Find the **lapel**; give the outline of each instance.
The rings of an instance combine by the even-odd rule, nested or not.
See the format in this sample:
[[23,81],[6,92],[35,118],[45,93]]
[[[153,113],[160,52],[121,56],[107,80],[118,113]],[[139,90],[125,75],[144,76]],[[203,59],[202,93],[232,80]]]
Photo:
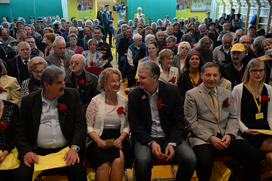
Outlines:
[[[205,89],[203,84],[202,83],[199,87],[198,85],[200,94],[206,105],[214,116],[217,118],[217,116],[211,101],[210,99],[210,95],[208,93],[206,89]],[[221,111],[220,109],[220,113],[221,115]]]
[[36,136],[38,133],[40,122],[42,111],[42,105],[41,90],[39,90],[35,93],[37,94],[33,100],[32,109],[32,114],[33,126],[35,133]]
[[6,75],[2,75],[0,81],[0,86],[3,87],[8,84],[6,83],[7,81],[7,76]]
[[[60,67],[60,62],[58,58],[55,54],[54,52],[52,56],[54,56],[52,57],[53,59],[52,60],[53,60],[55,65]],[[64,59],[63,59],[63,62],[64,62]],[[54,58],[53,57],[54,57]],[[65,65],[65,64],[64,65]]]
[[[160,81],[158,81],[159,91],[158,100],[161,101],[162,104],[165,104],[165,91],[164,84]],[[159,109],[159,113],[160,121],[162,124],[162,119],[164,107],[161,109]]]
[[151,114],[151,110],[149,100],[148,94],[142,89],[141,88],[141,92],[140,97],[141,95],[142,109],[140,110],[145,110],[147,114],[148,126],[151,126],[152,122]]
[[218,94],[218,101],[220,112],[220,121],[222,117],[223,105],[223,101],[229,97],[225,95],[227,94],[224,94],[224,90],[217,86]]
[[[70,112],[69,111],[66,115],[70,116],[68,115],[72,113],[71,112],[71,109],[69,108],[67,104],[67,100],[69,100],[66,96],[66,94],[65,94],[61,96],[60,98],[59,96],[58,103],[57,107],[59,104],[65,104],[67,106],[67,110],[69,110]],[[60,112],[59,108],[58,110],[59,120],[61,128],[62,129],[64,125],[65,121],[65,116],[64,112]]]

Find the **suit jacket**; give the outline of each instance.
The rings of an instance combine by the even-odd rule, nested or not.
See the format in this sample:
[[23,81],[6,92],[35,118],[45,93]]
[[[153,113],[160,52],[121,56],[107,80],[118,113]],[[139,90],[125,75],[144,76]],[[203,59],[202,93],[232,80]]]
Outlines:
[[17,105],[19,101],[20,95],[20,86],[16,78],[10,76],[4,75],[3,74],[0,78],[0,87],[4,88],[3,89],[3,93],[6,94],[7,94],[7,101],[11,102]]
[[[55,53],[51,54],[49,56],[45,57],[45,59],[49,65],[55,65],[59,67],[61,66],[60,63],[59,59],[58,58]],[[65,67],[65,71],[66,75],[71,73],[71,72],[70,68],[66,65],[66,62],[69,61],[70,63],[71,57],[70,55],[66,55],[65,53],[63,60],[63,62]]]
[[[39,128],[42,111],[42,100],[41,93],[41,89],[26,96],[22,99],[20,117],[18,121],[14,131],[15,137],[15,143],[19,153],[19,158],[21,158],[28,152],[32,151],[36,147]],[[58,98],[58,103],[66,105],[69,111],[66,115],[58,110],[59,119],[61,130],[69,145],[67,146],[75,145],[79,146],[82,151],[85,145],[87,130],[85,115],[83,111],[82,106],[80,100],[79,94],[76,89],[65,88],[64,93],[65,94]]]
[[[199,86],[191,90],[187,91],[184,105],[185,111],[185,119],[188,125],[188,129],[190,132],[188,136],[191,147],[204,144],[210,144],[210,140],[212,136],[217,136],[218,127],[223,137],[228,134],[232,135],[237,138],[242,138],[237,136],[239,129],[239,122],[233,104],[233,98],[230,91],[226,89],[217,86],[218,103],[220,111],[220,118],[219,122],[210,98],[210,96],[202,83],[200,86]],[[230,106],[223,108],[223,102],[228,98]]]
[[132,43],[133,45],[133,39],[131,39],[131,44],[129,44],[127,37],[123,37],[125,38],[121,38],[118,46],[118,52],[120,56],[124,56],[125,53],[127,53],[128,48]]
[[108,15],[111,13],[104,11],[106,10],[104,10],[101,15],[101,19],[102,25],[106,32],[107,30],[108,32],[109,26],[109,20],[111,20],[110,16]]
[[[169,140],[169,142],[180,143],[185,137],[185,132],[184,127],[185,125],[183,113],[183,107],[182,102],[179,96],[178,90],[176,85],[171,84],[163,82],[158,80],[159,92],[158,99],[163,104],[168,105],[163,107],[163,108],[159,110],[159,115],[162,128],[166,136]],[[150,105],[147,93],[142,89],[141,90],[139,86],[129,93],[128,98],[128,118],[132,135],[135,138],[142,144],[147,144],[155,140],[150,136],[152,123]]]
[[[7,74],[10,76],[17,78],[18,81],[21,86],[22,81],[26,80],[26,79],[30,78],[30,74],[26,65],[25,64],[24,65],[20,56],[16,56],[15,58],[8,60],[7,65]],[[32,57],[31,55],[30,60]]]

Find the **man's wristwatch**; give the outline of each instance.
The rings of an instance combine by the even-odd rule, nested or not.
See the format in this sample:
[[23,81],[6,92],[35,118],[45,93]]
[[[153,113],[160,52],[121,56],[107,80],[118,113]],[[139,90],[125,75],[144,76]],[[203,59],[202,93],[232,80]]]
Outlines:
[[80,148],[76,146],[71,146],[71,149],[73,149],[77,152],[81,151],[80,150]]

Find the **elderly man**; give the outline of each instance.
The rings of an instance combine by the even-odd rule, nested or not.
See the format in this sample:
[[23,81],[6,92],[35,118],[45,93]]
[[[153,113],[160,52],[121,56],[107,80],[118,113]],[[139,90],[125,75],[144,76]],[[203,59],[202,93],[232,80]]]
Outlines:
[[[79,32],[78,34],[78,28],[73,26],[71,27],[70,27],[69,31],[69,35],[72,34],[74,34],[78,36]],[[84,44],[81,38],[78,37],[77,40],[77,46],[84,47]],[[64,40],[67,42],[67,39]]]
[[253,53],[257,58],[259,54],[263,52],[262,46],[262,42],[266,39],[265,38],[264,36],[257,36],[259,37],[255,38],[253,42],[248,49],[248,53],[249,52]]
[[49,66],[41,73],[41,81],[42,89],[35,92],[27,96],[22,99],[20,117],[16,125],[14,132],[15,137],[14,140],[19,153],[19,157],[22,161],[16,173],[14,181],[28,180],[32,180],[32,176],[34,167],[34,163],[38,164],[40,160],[39,160],[38,155],[43,156],[61,151],[65,147],[69,146],[70,148],[63,157],[68,167],[61,168],[68,178],[69,181],[87,181],[86,172],[83,166],[83,154],[85,147],[86,131],[87,129],[85,116],[80,101],[79,93],[74,89],[65,88],[64,80],[65,74],[61,68],[54,66]]
[[199,40],[200,34],[206,32],[207,30],[206,25],[205,24],[201,24],[198,28],[199,32],[200,33],[196,35],[195,40],[195,42],[196,44]]
[[25,25],[24,27],[24,31],[28,32],[27,33],[27,36],[31,36],[35,39],[36,46],[37,45],[39,45],[39,39],[34,36],[32,36],[32,33],[31,25]]
[[98,48],[97,46],[97,51],[98,51],[103,54],[103,62],[104,66],[103,67],[105,68],[112,67],[111,63],[110,63],[113,59],[113,58],[110,46],[109,45],[107,42],[103,41],[102,37],[101,30],[100,28],[95,28],[94,31],[93,36],[99,43]]
[[232,88],[237,85],[240,84],[243,77],[246,65],[246,64],[242,62],[242,60],[245,56],[245,49],[244,45],[240,43],[237,43],[232,46],[232,47],[230,55],[231,59],[231,61],[225,68],[225,70],[223,74],[223,77],[230,81],[232,84]]
[[66,22],[65,25],[65,29],[66,31],[60,36],[63,36],[66,40],[67,38],[67,37],[69,34],[69,30],[71,26],[71,22]]
[[118,51],[120,59],[119,64],[119,70],[120,70],[122,74],[122,76],[123,80],[126,75],[129,68],[128,64],[127,53],[128,49],[131,44],[133,44],[132,33],[132,28],[128,27],[127,29],[126,27],[126,37],[120,39],[120,41],[118,47]]
[[167,48],[166,47],[166,43],[163,31],[158,31],[156,34],[157,41],[159,50],[158,53],[163,49]]
[[214,49],[213,54],[213,61],[219,64],[223,64],[224,65],[226,64],[226,60],[228,56],[230,53],[232,40],[233,38],[231,34],[230,33],[226,33],[222,38],[222,45],[219,46]]
[[89,48],[87,44],[88,40],[92,38],[93,29],[90,27],[92,26],[86,25],[84,29],[84,33],[85,35],[83,39],[83,44],[84,44],[83,48],[84,50],[88,50]]
[[245,64],[246,64],[252,59],[257,57],[253,54],[255,53],[248,52],[248,50],[251,44],[251,40],[253,40],[247,35],[245,35],[241,37],[239,41],[239,42],[245,46],[245,56],[243,60],[241,61]]
[[1,24],[3,28],[9,29],[9,23],[7,21],[3,21],[5,22],[1,22],[3,23]]
[[25,39],[25,41],[29,43],[31,50],[31,54],[33,57],[38,56],[43,57],[44,59],[44,55],[42,51],[38,49],[37,48],[35,43],[35,39],[33,37],[29,36],[28,35]]
[[128,25],[126,24],[122,24],[121,27],[122,33],[118,34],[116,37],[116,46],[118,51],[120,39],[127,37],[126,36],[126,31],[128,27]]
[[173,32],[174,34],[174,30],[173,25],[172,27],[171,25],[167,27],[167,31],[166,32],[167,34],[165,35],[169,36],[174,35]]
[[92,98],[100,93],[101,92],[97,91],[98,80],[97,76],[86,71],[84,69],[86,66],[85,61],[85,57],[79,54],[76,54],[72,56],[70,64],[71,73],[66,76],[65,79],[65,83],[66,87],[74,88],[78,90],[83,108],[83,110],[86,110]]
[[128,86],[125,90],[125,92],[129,92],[133,89],[131,88],[135,82],[135,77],[137,69],[138,63],[138,61],[135,61],[135,57],[138,51],[139,51],[146,48],[146,44],[142,42],[142,36],[138,34],[137,34],[133,36],[133,41],[134,43],[130,45],[128,49],[127,54],[128,63],[130,67],[129,72],[128,82]]
[[234,43],[239,43],[240,38],[243,36],[244,36],[244,31],[242,29],[238,29],[235,33],[236,34],[236,38],[234,39]]
[[201,67],[201,78],[203,82],[201,85],[191,90],[187,91],[184,107],[185,119],[187,121],[189,133],[189,142],[195,153],[197,158],[197,163],[196,170],[199,181],[209,181],[212,174],[213,162],[218,152],[222,152],[236,159],[238,163],[244,167],[243,180],[254,181],[260,181],[260,167],[261,155],[258,150],[238,135],[239,127],[239,123],[233,103],[233,98],[230,91],[224,88],[217,86],[217,84],[220,78],[219,66],[212,62],[210,62]]
[[201,55],[205,64],[207,62],[212,62],[213,60],[213,51],[211,50],[211,46],[213,42],[212,41],[209,37],[205,37],[201,38],[198,44],[193,50],[194,50],[198,51]]
[[110,26],[109,21],[113,19],[112,18],[109,12],[108,13],[110,6],[109,4],[105,4],[104,6],[104,10],[101,15],[101,19],[102,25],[104,29],[104,35],[103,40],[106,41],[107,36],[109,33],[109,43],[112,48],[112,32],[109,30]]
[[8,35],[10,34],[9,33],[8,29],[4,28],[1,30],[1,36],[0,41],[4,42],[8,44],[9,44],[14,41],[16,40],[12,37]]
[[248,35],[251,39],[253,42],[256,37],[256,26],[250,26],[248,29]]
[[177,40],[177,38],[175,36],[171,35],[172,36],[168,36],[166,39],[167,44],[167,48],[173,51],[174,55],[177,55],[178,49],[176,46]]
[[50,54],[49,56],[45,57],[45,59],[49,65],[55,65],[62,68],[61,69],[66,73],[66,75],[70,74],[71,71],[69,67],[70,67],[70,64],[71,56],[66,54],[65,52],[66,46],[65,41],[61,39],[55,39],[55,41],[53,43],[53,47],[54,53]]
[[17,51],[17,50],[18,46],[17,48],[18,43],[19,43],[25,40],[26,35],[27,37],[27,32],[23,30],[21,30],[21,29],[17,31],[16,34],[16,40],[10,43],[11,46],[16,53]]
[[148,61],[140,64],[138,72],[138,80],[139,86],[129,93],[128,110],[128,118],[132,134],[135,139],[135,148],[134,146],[135,160],[134,167],[137,180],[146,181],[151,181],[151,170],[156,159],[164,159],[172,161],[175,163],[179,164],[176,180],[179,181],[190,181],[196,165],[196,158],[194,153],[186,141],[185,125],[184,118],[182,101],[178,92],[177,86],[160,81],[158,79],[160,75],[160,68],[154,61]]
[[[226,31],[230,31],[231,29],[231,24],[229,23],[224,23],[223,26],[223,30]],[[230,32],[232,35],[233,37],[233,41],[236,37],[236,34],[234,32]]]
[[32,57],[30,56],[31,52],[31,50],[30,45],[26,42],[23,41],[18,44],[18,56],[15,57],[15,58],[8,60],[7,65],[7,74],[10,76],[17,78],[18,81],[21,86],[22,81],[26,80],[26,79],[30,78],[30,74],[28,70],[28,64],[30,60]]

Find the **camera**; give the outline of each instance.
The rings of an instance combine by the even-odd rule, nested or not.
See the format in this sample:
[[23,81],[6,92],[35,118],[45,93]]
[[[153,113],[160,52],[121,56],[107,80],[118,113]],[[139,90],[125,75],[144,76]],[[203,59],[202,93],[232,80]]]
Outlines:
[[120,5],[115,4],[117,5],[113,6],[113,11],[117,11],[116,12],[123,10],[121,9],[127,9],[127,5],[126,7],[125,4],[122,0]]

